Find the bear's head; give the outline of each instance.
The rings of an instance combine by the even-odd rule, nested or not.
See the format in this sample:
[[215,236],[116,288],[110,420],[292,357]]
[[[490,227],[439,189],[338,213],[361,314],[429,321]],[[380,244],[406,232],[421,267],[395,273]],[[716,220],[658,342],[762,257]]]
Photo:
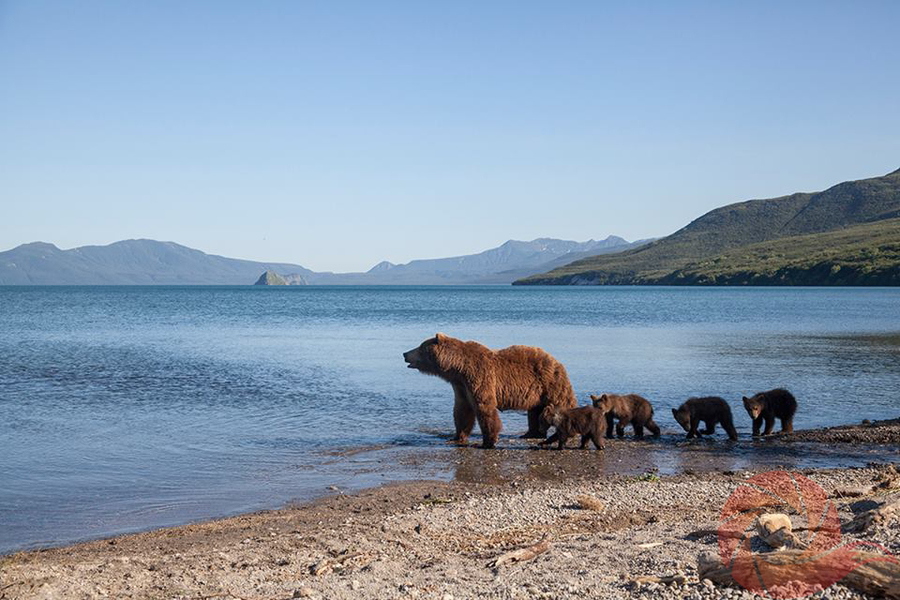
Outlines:
[[613,403],[612,399],[608,394],[604,394],[597,396],[592,394],[590,397],[592,401],[593,407],[601,410],[604,414],[608,412],[613,409]]
[[683,405],[678,408],[672,408],[673,415],[675,419],[687,433],[690,431],[690,411],[686,405]]
[[423,373],[442,377],[446,377],[459,367],[460,358],[458,350],[462,342],[456,339],[438,332],[434,337],[426,340],[417,347],[403,353],[403,357],[409,368],[418,370]]
[[759,395],[750,398],[743,396],[743,403],[745,408],[752,419],[758,418],[764,408],[764,403],[762,399]]
[[406,363],[408,368],[415,369],[425,373],[433,374],[437,374],[438,368],[437,358],[435,352],[435,348],[440,342],[440,338],[444,335],[438,332],[435,336],[424,341],[417,347],[403,353],[403,358]]
[[548,428],[551,427],[558,427],[562,416],[562,409],[554,405],[547,405],[542,411],[540,415],[540,419],[544,426]]

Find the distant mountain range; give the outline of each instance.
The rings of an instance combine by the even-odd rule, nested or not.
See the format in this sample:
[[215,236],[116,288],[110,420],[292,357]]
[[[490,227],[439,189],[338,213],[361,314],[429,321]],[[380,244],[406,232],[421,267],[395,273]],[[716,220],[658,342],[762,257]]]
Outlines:
[[900,285],[900,174],[899,170],[881,177],[841,183],[821,192],[799,193],[773,199],[753,200],[724,206],[705,214],[673,234],[634,249],[612,255],[588,257],[514,282],[518,284],[597,285],[634,284],[769,285]]
[[547,238],[540,238],[530,241],[509,240],[500,246],[475,254],[444,258],[415,260],[404,264],[395,264],[385,261],[379,263],[364,273],[301,273],[310,284],[376,284],[387,285],[504,284],[529,275],[543,272],[584,257],[622,251],[639,246],[648,241],[629,242],[618,236],[610,236],[605,239],[579,242]]
[[[582,257],[632,248],[644,242],[630,243],[614,235],[599,241],[577,242],[545,238],[525,242],[510,240],[499,247],[476,254],[449,258],[418,260],[399,265],[381,262],[365,273],[318,273],[296,264],[249,261],[212,255],[174,243],[151,240],[126,240],[103,246],[91,246],[62,250],[51,244],[39,242],[25,244],[0,253],[0,285],[250,285],[268,273],[294,284],[398,284],[403,285],[505,283],[536,273],[543,272]],[[277,279],[268,276],[262,278],[262,285]]]

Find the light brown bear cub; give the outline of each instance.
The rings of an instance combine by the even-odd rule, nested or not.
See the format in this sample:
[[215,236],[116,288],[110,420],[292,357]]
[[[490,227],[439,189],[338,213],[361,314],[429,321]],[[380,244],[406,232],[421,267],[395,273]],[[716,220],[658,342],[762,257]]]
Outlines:
[[538,445],[545,446],[557,442],[557,449],[562,450],[569,438],[577,434],[581,434],[581,440],[579,448],[584,449],[590,439],[598,450],[603,449],[604,445],[604,433],[606,426],[605,415],[600,411],[592,407],[584,407],[565,409],[550,405],[542,411],[540,418],[547,428],[552,426],[556,429],[555,433],[543,441]]
[[594,395],[590,396],[594,407],[605,413],[606,417],[606,436],[612,439],[614,419],[619,421],[616,427],[616,433],[619,438],[624,437],[625,427],[630,424],[633,426],[635,437],[642,438],[645,426],[656,437],[660,437],[660,429],[653,419],[654,412],[652,406],[648,400],[636,394],[619,395],[615,394],[603,394],[599,396]]
[[576,406],[577,402],[564,366],[542,349],[528,346],[514,346],[495,351],[473,341],[464,341],[439,333],[403,355],[408,367],[443,379],[453,386],[455,400],[453,412],[456,429],[455,441],[466,443],[477,418],[482,434],[484,448],[492,448],[496,443],[502,426],[498,411],[509,410],[527,410],[529,430],[523,437],[544,437],[547,429],[540,424],[540,412],[549,405],[567,408]]

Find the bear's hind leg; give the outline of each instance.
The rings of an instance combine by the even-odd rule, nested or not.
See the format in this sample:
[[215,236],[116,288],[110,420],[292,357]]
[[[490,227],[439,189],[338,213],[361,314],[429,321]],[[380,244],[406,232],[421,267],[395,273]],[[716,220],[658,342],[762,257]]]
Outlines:
[[738,441],[738,436],[736,430],[733,424],[733,421],[730,415],[726,415],[721,421],[723,427],[732,441]]
[[482,433],[483,439],[482,447],[486,449],[494,448],[500,433],[502,426],[497,409],[492,407],[488,409],[479,406],[476,413],[478,422]]
[[644,437],[643,427],[640,423],[633,423],[635,437],[640,439]]
[[630,423],[630,419],[619,419],[619,422],[616,428],[616,434],[618,438],[622,438],[625,434],[625,427]]
[[661,431],[659,427],[652,418],[645,423],[645,427],[652,433],[653,437],[660,437]]
[[793,418],[782,419],[782,433],[793,433]]
[[590,434],[586,434],[581,436],[581,440],[579,448],[583,450],[586,446],[588,442],[592,437]]
[[522,439],[543,438],[546,436],[546,430],[542,428],[540,421],[540,416],[543,406],[527,410],[528,424],[528,429],[526,433],[521,436]]

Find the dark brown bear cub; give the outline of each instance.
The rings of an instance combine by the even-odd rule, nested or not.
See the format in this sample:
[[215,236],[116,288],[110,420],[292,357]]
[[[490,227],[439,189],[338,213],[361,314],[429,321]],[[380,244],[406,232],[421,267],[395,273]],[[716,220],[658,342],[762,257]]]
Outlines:
[[746,410],[753,420],[753,437],[759,436],[761,426],[765,421],[765,428],[762,435],[767,437],[772,431],[776,417],[781,421],[782,433],[793,433],[793,420],[797,407],[796,398],[786,389],[779,388],[764,392],[758,393],[751,398],[743,397],[743,402]]
[[[731,440],[737,440],[737,433],[734,427],[731,409],[725,400],[719,397],[704,397],[700,398],[690,398],[677,409],[671,409],[676,420],[687,433],[687,439],[713,434],[717,423],[721,424],[728,434]],[[697,427],[701,421],[705,423],[706,429],[698,431]]]
[[546,427],[555,427],[555,433],[540,443],[541,446],[551,445],[554,441],[558,443],[557,449],[563,449],[568,439],[574,435],[581,434],[580,448],[584,449],[590,439],[598,450],[603,449],[606,421],[604,413],[592,407],[582,407],[570,409],[566,409],[551,405],[543,410],[540,417]]
[[651,404],[644,398],[636,394],[619,395],[615,394],[603,394],[599,396],[594,395],[590,396],[594,407],[606,414],[606,436],[612,439],[614,419],[618,419],[618,425],[615,429],[619,438],[624,436],[625,426],[632,424],[636,438],[642,438],[644,427],[650,430],[654,437],[660,437],[660,429],[653,419],[654,412]]

